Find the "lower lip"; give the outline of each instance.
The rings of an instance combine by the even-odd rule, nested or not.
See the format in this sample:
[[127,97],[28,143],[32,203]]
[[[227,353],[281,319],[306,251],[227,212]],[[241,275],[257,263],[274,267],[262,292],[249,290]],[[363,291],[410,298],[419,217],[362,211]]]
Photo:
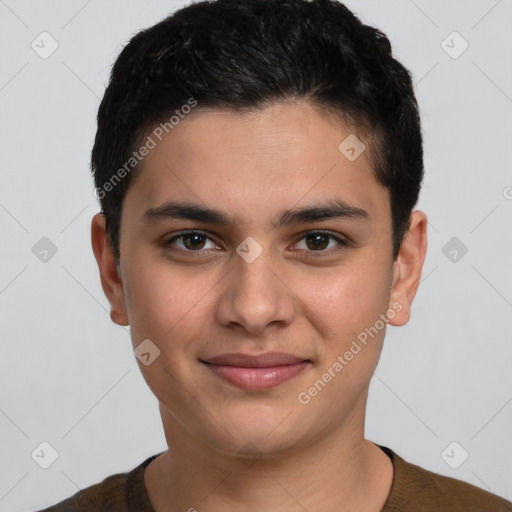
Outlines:
[[263,390],[272,388],[289,380],[298,375],[308,364],[307,360],[301,363],[290,365],[284,365],[273,367],[262,367],[254,368],[212,364],[207,363],[207,367],[224,380],[238,387],[248,390]]

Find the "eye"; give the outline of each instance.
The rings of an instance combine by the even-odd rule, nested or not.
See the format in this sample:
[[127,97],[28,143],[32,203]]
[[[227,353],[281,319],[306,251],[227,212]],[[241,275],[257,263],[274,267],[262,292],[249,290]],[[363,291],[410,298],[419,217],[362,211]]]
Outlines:
[[301,250],[305,250],[309,252],[332,252],[330,251],[326,251],[326,249],[332,248],[330,242],[335,241],[339,245],[346,247],[349,245],[346,241],[339,237],[332,234],[333,233],[322,231],[313,231],[308,233],[298,241],[305,241]]
[[[176,234],[164,242],[165,247],[175,246],[175,248],[184,252],[199,252],[211,249],[221,249],[205,232],[194,230]],[[344,247],[348,247],[349,243],[338,236],[326,231],[312,231],[305,234],[295,245],[304,244],[298,249],[313,253],[330,253],[332,249],[337,250],[336,245]],[[210,247],[208,247],[207,240],[210,240]]]
[[172,246],[177,241],[181,241],[177,245],[178,249],[189,252],[196,252],[213,248],[218,248],[218,245],[212,241],[212,247],[205,247],[206,243],[205,241],[210,238],[204,233],[199,231],[187,231],[174,236],[163,243],[166,246]]

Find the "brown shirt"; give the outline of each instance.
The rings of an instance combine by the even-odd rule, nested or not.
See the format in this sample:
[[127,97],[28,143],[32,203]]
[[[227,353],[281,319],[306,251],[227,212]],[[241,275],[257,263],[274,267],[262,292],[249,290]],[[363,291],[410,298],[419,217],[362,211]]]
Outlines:
[[[381,512],[512,512],[512,503],[470,484],[431,472],[407,462],[388,448],[379,446],[392,460],[395,472],[390,494]],[[117,474],[108,477],[101,482],[86,488],[69,498],[39,512],[154,512],[144,484],[144,468],[160,454],[156,454],[144,461],[130,472]]]

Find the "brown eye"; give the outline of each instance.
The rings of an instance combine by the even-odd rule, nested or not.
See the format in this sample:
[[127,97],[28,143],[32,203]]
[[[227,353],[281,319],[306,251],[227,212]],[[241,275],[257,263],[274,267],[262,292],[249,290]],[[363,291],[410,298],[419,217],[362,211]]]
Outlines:
[[[300,244],[304,239],[304,246],[298,248],[310,253],[315,252],[319,253],[319,255],[328,254],[336,250],[342,249],[350,244],[343,239],[328,232],[317,231],[308,233],[296,243]],[[333,246],[329,247],[333,241],[335,242]]]
[[202,249],[204,245],[205,241],[204,242],[205,237],[203,235],[195,233],[191,233],[193,234],[182,235],[182,239],[185,247],[189,249]]
[[[176,235],[164,242],[165,247],[177,248],[179,250],[189,252],[198,252],[204,249],[217,248],[217,246],[205,233],[194,231],[189,231]],[[208,242],[210,240],[211,247],[206,247]]]
[[306,235],[307,245],[309,249],[316,250],[321,250],[326,248],[329,244],[329,235],[321,233],[314,233]]

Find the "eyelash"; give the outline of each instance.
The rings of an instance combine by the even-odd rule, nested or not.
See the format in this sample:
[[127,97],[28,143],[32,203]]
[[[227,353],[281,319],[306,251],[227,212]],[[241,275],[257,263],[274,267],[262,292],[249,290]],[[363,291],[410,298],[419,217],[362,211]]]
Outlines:
[[[327,231],[319,230],[307,231],[302,237],[295,242],[296,244],[311,235],[316,235],[318,234],[327,236],[339,243],[340,247],[332,249],[310,250],[305,251],[313,255],[321,257],[350,246],[349,242]],[[170,247],[175,240],[181,239],[188,235],[192,235],[197,234],[211,240],[210,236],[202,231],[194,230],[188,230],[175,235],[163,242],[165,247]],[[194,254],[203,254],[209,250],[193,250],[177,248],[172,249],[182,252]]]

